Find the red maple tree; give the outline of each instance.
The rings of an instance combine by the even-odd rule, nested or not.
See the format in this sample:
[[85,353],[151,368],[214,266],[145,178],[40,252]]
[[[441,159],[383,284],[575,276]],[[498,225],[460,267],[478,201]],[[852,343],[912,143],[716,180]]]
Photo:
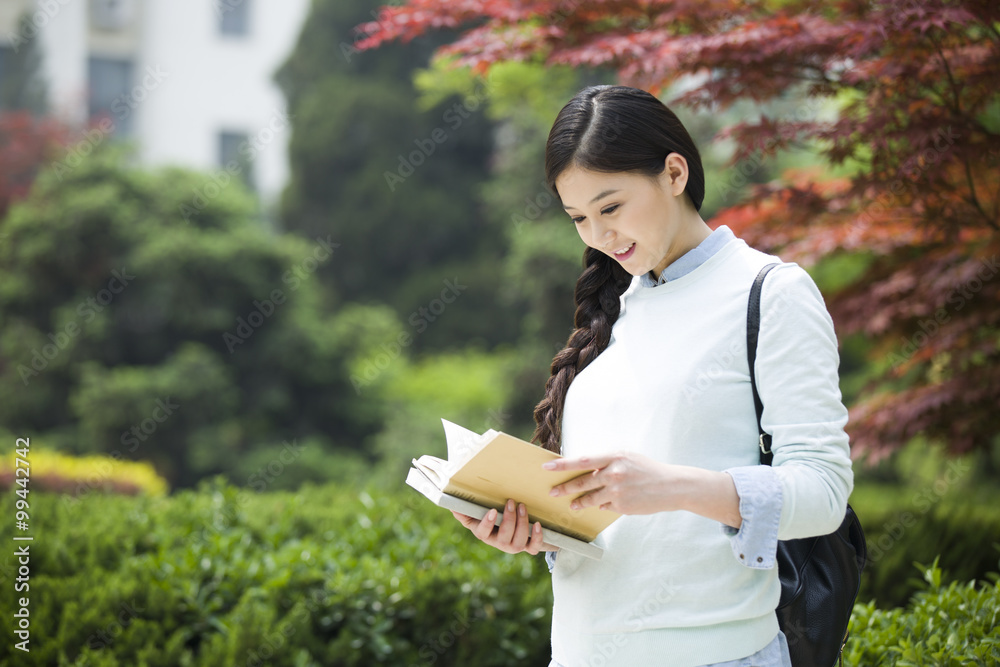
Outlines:
[[37,118],[27,111],[12,111],[0,114],[0,221],[4,217],[9,206],[16,200],[26,196],[39,170],[62,154],[70,141],[71,131],[57,120],[46,118]]
[[719,134],[737,141],[733,165],[812,140],[831,165],[849,164],[852,176],[835,179],[815,170],[786,173],[780,181],[754,187],[744,202],[720,212],[710,224],[726,224],[750,243],[806,265],[842,252],[866,257],[861,273],[825,298],[841,334],[863,333],[872,343],[874,376],[851,409],[852,449],[876,460],[921,434],[957,453],[990,446],[1000,430],[1000,264],[1000,4],[993,0],[860,0],[757,2],[728,0],[410,0],[402,5],[382,8],[376,21],[361,25],[360,50],[441,28],[460,29],[458,39],[440,50],[482,74],[499,61],[518,60],[616,69],[620,82],[658,92],[684,77],[696,83],[667,104],[682,104],[697,109],[721,109],[742,98],[764,103],[798,86],[813,100],[836,96],[842,106],[836,119],[762,117],[726,128]]

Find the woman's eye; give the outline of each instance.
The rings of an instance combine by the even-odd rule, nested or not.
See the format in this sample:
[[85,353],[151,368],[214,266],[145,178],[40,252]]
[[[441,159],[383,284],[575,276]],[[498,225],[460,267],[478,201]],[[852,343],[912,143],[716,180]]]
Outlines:
[[617,210],[620,205],[619,204],[615,204],[615,205],[610,206],[602,211],[602,214],[609,214]]
[[579,224],[586,218],[583,216],[576,216],[578,217],[573,217],[571,218],[574,223]]

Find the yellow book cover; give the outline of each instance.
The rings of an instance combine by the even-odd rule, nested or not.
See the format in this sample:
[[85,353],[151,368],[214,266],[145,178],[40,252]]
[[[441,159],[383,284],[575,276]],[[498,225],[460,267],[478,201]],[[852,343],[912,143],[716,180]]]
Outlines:
[[[600,532],[622,515],[594,507],[571,511],[569,506],[574,497],[570,495],[553,497],[548,494],[552,487],[580,476],[580,471],[550,471],[542,469],[541,464],[561,457],[543,448],[505,433],[491,430],[480,435],[442,418],[447,442],[448,460],[424,454],[415,460],[406,481],[438,505],[481,519],[491,507],[501,513],[495,521],[499,524],[508,497],[525,504],[529,520],[543,525],[543,538],[550,544],[578,552],[593,558],[599,558],[603,550],[591,543]],[[464,501],[464,511],[448,498]]]

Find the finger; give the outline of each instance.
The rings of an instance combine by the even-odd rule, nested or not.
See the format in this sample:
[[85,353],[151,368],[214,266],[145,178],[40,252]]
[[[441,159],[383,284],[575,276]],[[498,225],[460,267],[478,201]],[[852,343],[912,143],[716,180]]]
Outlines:
[[602,468],[608,465],[616,456],[616,454],[603,455],[573,458],[560,458],[551,460],[541,465],[543,469],[551,471],[578,470],[592,470]]
[[499,544],[506,545],[510,545],[516,526],[517,520],[514,500],[508,499],[498,532],[497,538]]
[[479,520],[467,515],[452,510],[452,515],[466,527],[471,529],[475,527],[479,522]]
[[516,524],[513,536],[511,542],[512,546],[517,547],[524,548],[529,540],[530,534],[530,521],[527,516],[526,506],[522,503],[518,503],[517,507]]
[[594,477],[598,471],[592,471],[578,476],[568,481],[553,487],[550,491],[550,496],[558,496],[570,494],[575,494],[577,495],[602,488],[602,484]]
[[535,522],[530,529],[530,538],[525,550],[534,555],[540,552],[545,545],[542,535],[541,526],[540,522]]
[[576,497],[570,504],[570,508],[575,510],[584,509],[588,507],[600,506],[608,501],[604,494],[605,488],[601,487],[596,490]]
[[473,528],[473,532],[480,540],[485,541],[492,535],[495,524],[495,520],[497,515],[497,510],[491,508],[479,523]]

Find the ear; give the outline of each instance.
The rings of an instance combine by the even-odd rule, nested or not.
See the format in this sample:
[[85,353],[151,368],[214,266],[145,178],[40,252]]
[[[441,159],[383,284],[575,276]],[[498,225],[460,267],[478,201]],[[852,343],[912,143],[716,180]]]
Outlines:
[[665,167],[663,173],[661,174],[663,186],[668,189],[674,196],[678,196],[684,192],[689,174],[688,166],[685,158],[677,152],[671,152],[665,159]]

